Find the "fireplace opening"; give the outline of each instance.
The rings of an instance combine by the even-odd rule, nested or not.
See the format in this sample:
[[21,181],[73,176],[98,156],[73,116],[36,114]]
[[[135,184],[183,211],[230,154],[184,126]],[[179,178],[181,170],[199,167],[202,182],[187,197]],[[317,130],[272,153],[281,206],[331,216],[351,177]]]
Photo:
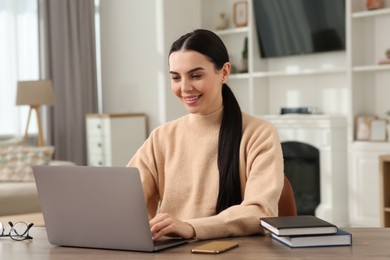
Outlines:
[[291,141],[287,142],[282,142],[282,146],[284,161],[284,171],[292,186],[294,191],[294,196],[296,201],[297,211],[297,215],[315,215],[315,210],[320,203],[320,164],[319,149],[306,143]]

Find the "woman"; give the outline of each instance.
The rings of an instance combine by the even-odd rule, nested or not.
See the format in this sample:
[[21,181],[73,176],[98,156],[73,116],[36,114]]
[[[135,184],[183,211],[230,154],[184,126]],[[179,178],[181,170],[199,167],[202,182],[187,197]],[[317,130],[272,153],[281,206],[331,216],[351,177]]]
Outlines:
[[259,217],[277,216],[278,202],[283,185],[283,162],[280,142],[275,128],[269,123],[241,112],[240,108],[232,92],[225,82],[229,78],[231,66],[226,48],[220,38],[212,32],[205,30],[196,30],[182,36],[172,44],[169,56],[169,65],[172,90],[188,111],[188,115],[162,125],[152,131],[151,135],[130,161],[128,166],[139,168],[144,189],[152,234],[155,240],[165,235],[189,238],[207,239],[230,236],[242,236],[263,232],[259,224]]

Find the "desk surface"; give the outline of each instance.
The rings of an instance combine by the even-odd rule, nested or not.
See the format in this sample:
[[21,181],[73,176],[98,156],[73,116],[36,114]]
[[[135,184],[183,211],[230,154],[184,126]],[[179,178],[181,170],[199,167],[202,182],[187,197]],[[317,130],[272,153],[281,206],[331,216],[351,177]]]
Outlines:
[[360,259],[364,260],[381,259],[390,259],[390,228],[346,228],[353,236],[353,246],[331,247],[303,248],[290,248],[281,244],[267,236],[260,236],[233,238],[225,239],[239,242],[239,247],[219,255],[215,255],[191,254],[191,249],[209,241],[199,241],[173,248],[167,249],[157,253],[146,253],[126,251],[90,249],[82,248],[61,247],[50,245],[47,239],[46,231],[44,227],[33,227],[30,233],[34,238],[32,241],[14,241],[8,238],[0,238],[0,259],[81,259],[163,259],[167,260],[178,259],[203,259],[238,259],[242,260],[249,259],[337,259]]

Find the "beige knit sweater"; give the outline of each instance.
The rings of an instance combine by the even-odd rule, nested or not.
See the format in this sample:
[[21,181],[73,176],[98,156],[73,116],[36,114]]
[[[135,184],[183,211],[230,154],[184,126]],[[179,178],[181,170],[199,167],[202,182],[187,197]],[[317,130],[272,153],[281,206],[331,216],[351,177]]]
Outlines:
[[243,113],[243,132],[240,150],[240,169],[241,191],[243,200],[240,205],[230,207],[219,214],[215,215],[216,202],[219,188],[219,174],[217,166],[217,151],[219,130],[223,108],[206,116],[190,114],[156,128],[130,161],[128,166],[137,167],[140,171],[147,203],[149,218],[154,217],[160,203],[159,212],[169,213],[179,219],[190,223],[194,228],[197,239],[206,239],[230,236],[240,236],[264,232],[259,225],[259,217],[274,216],[278,215],[278,201],[283,185],[283,161],[280,143],[276,129],[268,122]]

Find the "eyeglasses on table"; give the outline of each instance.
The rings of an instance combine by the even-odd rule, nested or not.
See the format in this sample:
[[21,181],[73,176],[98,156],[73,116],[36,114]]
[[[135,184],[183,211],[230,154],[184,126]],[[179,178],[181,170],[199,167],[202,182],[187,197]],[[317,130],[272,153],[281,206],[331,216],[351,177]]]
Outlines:
[[9,237],[14,240],[17,241],[21,241],[34,238],[29,235],[29,231],[34,224],[34,223],[27,224],[27,223],[21,221],[14,224],[13,222],[9,221],[8,223],[10,227],[9,231],[6,231],[6,227],[0,222],[0,238],[3,237]]

